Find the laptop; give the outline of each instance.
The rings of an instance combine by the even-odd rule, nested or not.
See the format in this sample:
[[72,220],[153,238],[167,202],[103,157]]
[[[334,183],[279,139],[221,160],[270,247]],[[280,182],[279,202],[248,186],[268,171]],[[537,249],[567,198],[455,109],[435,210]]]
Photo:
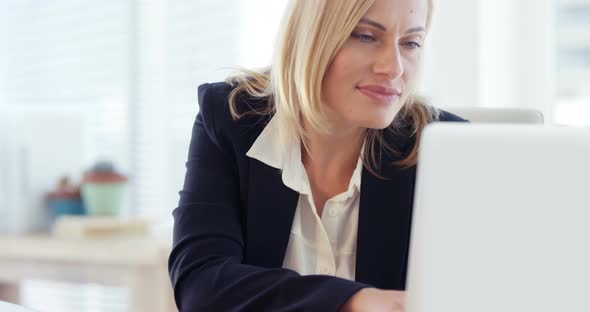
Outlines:
[[590,311],[590,129],[515,125],[440,124],[430,125],[423,134],[418,168],[408,275],[407,312],[468,312],[527,311],[544,312],[567,311]]

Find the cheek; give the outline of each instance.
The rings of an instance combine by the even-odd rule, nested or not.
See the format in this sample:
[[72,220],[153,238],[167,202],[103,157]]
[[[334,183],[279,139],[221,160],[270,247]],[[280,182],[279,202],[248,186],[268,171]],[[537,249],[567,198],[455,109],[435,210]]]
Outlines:
[[404,67],[404,79],[406,84],[413,84],[419,75],[420,65],[420,59],[419,55],[417,56],[410,56],[406,58],[403,65]]
[[367,68],[370,57],[368,57],[367,52],[351,43],[347,43],[339,51],[334,58],[327,72],[333,73],[333,76],[337,77],[340,79],[361,81],[363,72]]
[[364,57],[352,49],[344,47],[335,57],[326,72],[323,83],[324,97],[329,102],[334,102],[329,100],[331,99],[335,100],[339,98],[341,99],[347,97],[349,92],[353,92],[358,83],[362,81],[364,69],[367,64],[364,64],[367,60],[366,56]]
[[348,64],[350,64],[347,55],[343,54],[344,53],[339,53],[334,59],[332,63],[329,67],[326,76],[327,81],[325,82],[330,86],[334,86],[341,85],[351,78],[351,73]]

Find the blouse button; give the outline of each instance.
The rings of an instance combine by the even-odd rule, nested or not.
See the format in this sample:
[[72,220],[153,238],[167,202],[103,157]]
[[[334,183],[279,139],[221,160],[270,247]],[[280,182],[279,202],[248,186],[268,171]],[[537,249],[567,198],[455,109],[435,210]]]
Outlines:
[[338,216],[339,212],[337,208],[335,207],[331,207],[333,208],[330,208],[328,212],[331,217],[333,217]]

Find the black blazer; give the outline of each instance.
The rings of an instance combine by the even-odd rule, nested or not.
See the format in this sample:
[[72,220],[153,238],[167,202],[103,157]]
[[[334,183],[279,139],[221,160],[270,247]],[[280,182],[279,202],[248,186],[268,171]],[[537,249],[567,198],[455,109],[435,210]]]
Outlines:
[[[321,275],[301,276],[294,271],[281,268],[284,258],[299,194],[283,185],[279,171],[257,160],[247,157],[246,153],[264,128],[270,117],[252,116],[233,121],[229,112],[228,97],[232,87],[225,83],[203,84],[198,89],[200,109],[195,121],[189,151],[185,181],[178,206],[174,211],[174,245],[169,260],[169,270],[179,311],[337,311],[344,302],[359,289],[370,286],[386,289],[404,290],[406,273],[415,179],[415,167],[404,169],[388,165],[397,156],[388,156],[382,160],[381,173],[386,179],[377,178],[364,168],[362,173],[357,244],[356,281]],[[408,152],[416,141],[409,132],[407,135],[386,135],[385,139],[400,151]],[[441,112],[441,121],[464,121],[451,113]],[[258,100],[242,98],[245,107],[254,107],[265,104]]]

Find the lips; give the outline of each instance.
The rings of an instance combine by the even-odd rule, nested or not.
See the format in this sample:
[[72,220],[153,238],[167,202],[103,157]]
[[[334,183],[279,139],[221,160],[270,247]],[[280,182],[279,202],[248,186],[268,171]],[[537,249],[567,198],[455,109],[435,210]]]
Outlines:
[[388,104],[392,102],[401,96],[401,92],[393,88],[377,85],[365,85],[360,87],[359,85],[358,90],[373,100],[383,104]]

